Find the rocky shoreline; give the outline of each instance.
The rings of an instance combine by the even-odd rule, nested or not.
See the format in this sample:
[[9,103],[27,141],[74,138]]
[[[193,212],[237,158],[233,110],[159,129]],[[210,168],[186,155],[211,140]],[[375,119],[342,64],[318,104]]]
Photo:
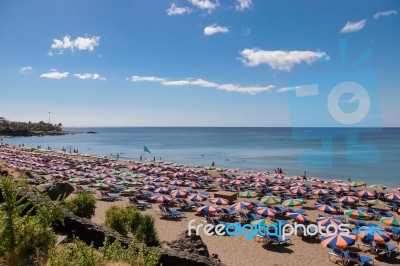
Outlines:
[[4,130],[0,130],[0,137],[21,137],[40,136],[55,136],[70,135],[82,133],[83,132],[78,132],[58,131],[39,131],[23,130],[3,129]]

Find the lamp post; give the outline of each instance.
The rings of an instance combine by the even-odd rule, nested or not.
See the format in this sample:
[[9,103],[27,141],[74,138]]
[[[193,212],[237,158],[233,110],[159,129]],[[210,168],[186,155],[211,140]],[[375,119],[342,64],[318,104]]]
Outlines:
[[49,113],[49,123],[48,121],[49,125],[51,121],[50,118],[51,112],[47,112]]

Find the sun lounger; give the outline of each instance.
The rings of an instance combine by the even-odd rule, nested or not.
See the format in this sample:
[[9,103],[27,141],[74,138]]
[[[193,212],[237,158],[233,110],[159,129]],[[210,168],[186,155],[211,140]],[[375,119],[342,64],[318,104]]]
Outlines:
[[390,257],[392,252],[398,252],[398,247],[394,245],[386,243],[384,244],[379,244],[375,242],[372,242],[372,246],[374,250],[374,253],[378,255],[381,254],[378,252],[382,252],[388,256],[386,257]]
[[169,217],[178,218],[186,217],[186,213],[185,212],[181,212],[176,210],[170,209],[168,207],[164,207],[165,211],[171,216]]
[[285,238],[284,238],[281,236],[271,236],[268,234],[266,234],[265,239],[266,243],[269,244],[274,245],[278,245],[291,244],[291,239],[287,237]]
[[[342,250],[335,248],[334,249],[333,248],[329,254],[329,258],[331,262],[332,261],[336,263],[339,259],[342,263],[342,265],[345,265],[344,260],[344,252]],[[336,260],[333,259],[335,258]]]
[[152,204],[151,203],[143,202],[139,202],[136,198],[132,197],[130,198],[129,199],[129,203],[130,203],[137,207],[141,209],[150,208],[152,207]]
[[357,252],[344,252],[344,259],[345,263],[343,264],[347,265],[349,262],[353,262],[362,266],[366,264],[373,265],[374,265],[374,259],[370,258],[366,256],[362,256]]
[[391,227],[389,228],[385,228],[385,231],[390,233],[393,239],[393,240],[398,241],[400,237],[400,228],[395,227]]
[[236,210],[228,209],[226,208],[222,208],[223,216],[224,218],[229,219],[237,217],[238,213]]

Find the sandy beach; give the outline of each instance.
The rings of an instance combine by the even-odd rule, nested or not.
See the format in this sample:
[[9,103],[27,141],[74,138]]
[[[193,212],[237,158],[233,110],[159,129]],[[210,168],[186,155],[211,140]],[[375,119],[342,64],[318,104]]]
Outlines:
[[[151,185],[167,187],[170,180],[200,181],[201,176],[208,176],[212,181],[208,183],[218,185],[217,189],[211,191],[205,188],[195,189],[186,185],[179,186],[179,190],[191,190],[197,192],[208,192],[208,199],[213,198],[214,194],[224,189],[215,180],[220,177],[229,177],[228,182],[224,184],[229,186],[232,181],[240,179],[243,183],[238,188],[255,192],[256,188],[250,186],[253,179],[260,178],[267,185],[281,177],[259,172],[243,172],[233,169],[200,168],[159,162],[150,162],[144,163],[128,161],[106,161],[99,157],[77,154],[72,155],[65,153],[32,149],[11,148],[3,146],[0,150],[0,162],[16,179],[25,171],[43,174],[49,181],[55,179],[64,180],[69,183],[71,178],[80,178],[84,180],[83,188],[91,188],[93,183],[105,182],[98,176],[108,174],[112,178],[116,178],[115,183],[124,180],[135,180],[147,182]],[[331,250],[323,246],[319,237],[312,237],[290,236],[292,243],[288,245],[275,245],[259,243],[254,240],[246,241],[244,236],[206,236],[201,230],[201,236],[208,249],[210,254],[216,253],[222,262],[227,265],[333,265],[328,255]],[[152,208],[147,208],[141,212],[152,215],[155,219],[158,232],[161,241],[173,241],[179,233],[187,230],[189,221],[195,218],[195,224],[206,223],[204,215],[200,215],[196,210],[183,210],[186,214],[184,218],[176,219],[162,218],[158,212],[158,203],[152,202]],[[300,197],[307,198],[306,202],[298,206],[290,207],[294,210],[302,209],[306,211],[306,215],[311,221],[315,221],[320,216],[328,214],[315,209],[316,201],[322,197],[314,195],[314,191],[320,188],[332,191],[340,186],[347,188],[347,181],[333,183],[319,180],[303,182],[298,179],[299,186],[307,186],[312,193]],[[104,224],[106,210],[113,205],[129,207],[129,197],[123,196],[121,200],[113,201],[102,201],[100,191],[96,188],[95,192],[98,199],[96,211],[92,221],[100,224]],[[397,251],[392,253],[390,258],[382,254],[378,255],[372,254],[363,247],[360,254],[375,259],[375,265],[400,265],[400,257]],[[286,195],[292,194],[288,190],[296,180],[292,177],[283,177],[285,184],[281,184]],[[366,190],[373,193],[375,189],[369,186],[365,187],[351,187],[357,194],[357,190]],[[391,227],[377,220],[369,219],[365,222],[370,222],[385,228]],[[392,188],[383,189],[377,189],[377,192],[388,193],[400,193]],[[399,220],[400,218],[396,210],[389,210],[387,207],[385,211]],[[343,217],[347,220],[355,220],[338,211],[336,217]],[[277,215],[275,218],[294,222],[285,215]],[[257,198],[240,198],[236,200],[249,202],[257,200]],[[342,196],[331,192],[333,202]],[[166,181],[158,182],[156,178],[160,176],[167,176]],[[238,219],[226,220],[218,216],[213,216],[219,219],[230,222],[238,221]],[[176,203],[168,205],[174,209],[180,209]],[[139,178],[129,178],[138,173],[144,176]],[[398,242],[391,239],[388,243],[398,246]],[[352,250],[356,249],[359,238],[356,243],[349,248]],[[207,200],[201,203],[216,206]],[[235,202],[220,207],[228,208]],[[132,187],[138,192],[140,186]],[[265,187],[274,187],[274,183]],[[244,210],[245,214],[251,211]],[[379,207],[383,210],[384,205]]]

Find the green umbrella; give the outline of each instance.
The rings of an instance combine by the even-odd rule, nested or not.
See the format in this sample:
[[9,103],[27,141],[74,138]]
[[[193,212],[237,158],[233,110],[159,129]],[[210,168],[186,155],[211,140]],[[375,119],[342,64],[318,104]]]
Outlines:
[[345,211],[345,215],[346,215],[352,218],[357,219],[367,219],[371,217],[371,215],[365,212],[364,212],[357,210],[347,210],[349,211]]
[[242,198],[253,198],[257,197],[257,193],[255,192],[246,191],[244,192],[239,193],[239,195],[238,196]]
[[280,198],[276,196],[266,196],[261,199],[261,202],[267,205],[272,205],[279,204],[281,202],[281,198]]
[[97,188],[101,190],[105,190],[109,189],[109,185],[104,183],[95,183],[97,184],[92,184],[92,188],[93,187]]
[[68,182],[73,183],[85,183],[85,180],[81,178],[73,178],[68,180],[70,181]]
[[136,194],[136,190],[131,188],[123,190],[120,194],[123,195],[132,195]]
[[385,190],[387,187],[383,185],[379,184],[376,184],[368,186],[373,189],[381,190]]
[[228,170],[225,168],[219,168],[215,169],[219,172],[223,172]]
[[277,224],[268,219],[257,219],[259,220],[255,220],[251,222],[252,227],[253,226],[258,225],[260,228],[260,226],[267,227],[270,225],[274,225],[276,226]]
[[394,216],[390,217],[384,217],[380,218],[380,220],[379,221],[387,225],[396,227],[400,227],[400,223],[399,222],[396,218],[397,217]]
[[372,205],[384,205],[384,202],[380,200],[376,199],[371,199],[373,200],[369,200],[368,199],[367,204]]
[[292,207],[297,206],[303,203],[303,201],[298,199],[291,199],[287,200],[286,199],[283,203],[282,201],[282,206]]

